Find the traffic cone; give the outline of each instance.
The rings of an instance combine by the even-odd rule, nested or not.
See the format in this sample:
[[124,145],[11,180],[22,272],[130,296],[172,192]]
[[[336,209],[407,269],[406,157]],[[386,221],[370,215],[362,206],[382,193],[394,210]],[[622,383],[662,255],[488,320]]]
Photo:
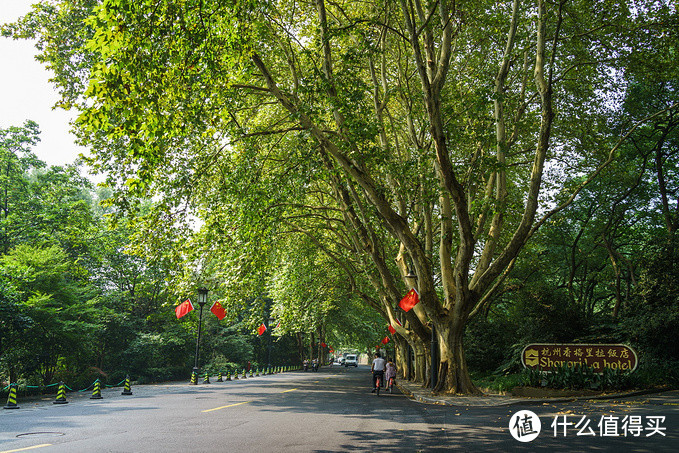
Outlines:
[[21,407],[17,405],[17,384],[11,384],[10,387],[6,406],[4,406],[4,409],[17,409]]
[[254,377],[254,371],[252,368],[250,371],[249,377],[252,378]]
[[230,371],[227,370],[226,379],[226,381],[231,381],[232,379],[231,380],[231,375]]
[[203,384],[208,384],[210,383],[209,374],[206,372],[204,376],[204,379]]
[[91,397],[89,398],[92,399],[103,399],[101,392],[100,383],[99,379],[97,379],[94,384],[93,392]]
[[243,369],[242,374],[242,379],[247,379],[247,373],[245,369]]
[[239,377],[238,372],[236,369],[234,372],[234,380],[239,380]]
[[260,376],[260,372],[259,368],[257,368],[255,376],[259,377]]
[[125,379],[123,392],[122,390],[121,395],[132,395],[132,393],[130,383],[130,378],[128,374]]
[[221,372],[219,372],[217,382],[223,382],[223,377]]
[[197,374],[194,370],[191,375],[191,379],[190,384],[193,385],[197,385]]
[[63,382],[60,382],[59,385],[57,394],[56,399],[53,403],[54,404],[67,404],[68,402],[66,399],[66,393],[65,386]]

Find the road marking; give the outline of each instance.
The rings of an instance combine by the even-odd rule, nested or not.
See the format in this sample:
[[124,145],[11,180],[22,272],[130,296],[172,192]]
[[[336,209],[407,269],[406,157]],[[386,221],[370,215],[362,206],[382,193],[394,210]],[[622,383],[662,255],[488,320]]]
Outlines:
[[0,452],[1,453],[10,453],[23,451],[35,449],[50,446],[53,444],[39,444],[41,445],[36,445],[34,446],[17,449],[12,450],[8,450]]
[[297,388],[293,388],[293,389],[286,390],[280,393],[284,393],[293,391],[297,390]]
[[[229,405],[219,407],[202,411],[203,413],[208,412],[214,411],[222,409],[236,406],[246,404],[252,402],[250,401],[246,401],[244,402],[236,403]],[[2,452],[0,452],[0,453],[4,453]]]

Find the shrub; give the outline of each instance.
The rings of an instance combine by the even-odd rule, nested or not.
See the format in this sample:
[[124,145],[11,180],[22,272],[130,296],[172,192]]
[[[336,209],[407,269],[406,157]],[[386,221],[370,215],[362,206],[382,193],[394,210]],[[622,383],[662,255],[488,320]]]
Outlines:
[[554,368],[549,372],[540,371],[535,369],[525,369],[522,375],[524,384],[533,387],[544,386],[549,388],[560,389],[580,390],[584,389],[599,390],[626,390],[637,386],[639,381],[637,376],[627,371],[617,370],[606,368],[600,373],[596,373],[592,368],[584,366],[577,365],[573,367],[563,366]]

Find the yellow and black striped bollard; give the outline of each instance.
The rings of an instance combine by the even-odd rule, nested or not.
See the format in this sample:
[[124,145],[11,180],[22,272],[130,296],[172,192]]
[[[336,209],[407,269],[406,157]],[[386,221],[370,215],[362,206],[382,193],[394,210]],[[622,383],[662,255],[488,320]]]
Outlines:
[[198,384],[197,379],[197,374],[194,370],[191,375],[191,379],[190,384],[195,385],[197,385]]
[[221,370],[218,375],[217,383],[218,382],[223,382],[223,378]]
[[100,382],[98,378],[94,383],[94,386],[92,395],[89,399],[103,399],[103,398],[101,394]]
[[65,386],[63,382],[60,382],[59,385],[57,394],[56,399],[53,403],[54,404],[67,404],[68,402],[66,399],[66,393]]
[[121,395],[131,395],[133,394],[131,390],[130,379],[129,375],[127,375],[124,382],[124,388],[122,392],[121,391]]
[[204,375],[203,385],[204,384],[210,384],[209,373],[206,372]]
[[17,384],[11,384],[9,390],[7,402],[6,406],[4,406],[4,409],[18,409],[21,407],[17,405]]

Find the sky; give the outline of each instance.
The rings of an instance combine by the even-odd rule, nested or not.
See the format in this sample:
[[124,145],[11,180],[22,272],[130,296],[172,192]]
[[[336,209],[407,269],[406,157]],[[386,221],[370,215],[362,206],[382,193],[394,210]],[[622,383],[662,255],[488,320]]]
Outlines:
[[[14,40],[0,36],[0,90],[0,128],[7,128],[11,126],[20,126],[28,119],[38,122],[41,132],[41,141],[33,150],[38,157],[50,165],[61,165],[72,163],[80,153],[87,154],[86,149],[78,146],[74,142],[74,136],[69,133],[69,123],[76,113],[52,108],[59,98],[56,89],[48,82],[52,74],[42,65],[35,60],[36,50],[33,42],[24,40]],[[0,23],[12,22],[29,11],[31,4],[38,0],[0,0]]]

